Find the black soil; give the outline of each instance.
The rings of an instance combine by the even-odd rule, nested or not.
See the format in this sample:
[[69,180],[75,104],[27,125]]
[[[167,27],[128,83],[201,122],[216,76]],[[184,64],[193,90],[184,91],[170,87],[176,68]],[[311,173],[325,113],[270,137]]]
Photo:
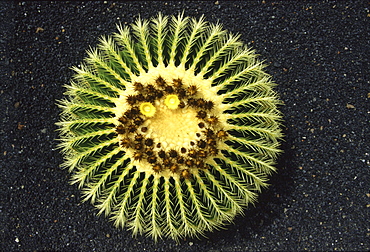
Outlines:
[[[350,250],[365,251],[370,249],[369,225],[370,111],[369,46],[370,11],[367,1],[255,1],[235,2],[213,1],[189,2],[58,2],[14,2],[0,2],[1,31],[0,44],[1,73],[0,92],[0,149],[0,250],[5,251],[237,251],[264,250]],[[241,39],[255,50],[269,66],[265,69],[278,84],[277,89],[283,102],[285,141],[282,146],[285,152],[278,161],[279,171],[271,179],[271,187],[263,192],[255,206],[248,209],[224,230],[208,233],[208,238],[183,240],[178,244],[170,240],[161,240],[156,244],[148,237],[132,238],[131,232],[116,229],[104,216],[97,217],[95,208],[88,203],[82,203],[78,187],[69,184],[69,172],[58,167],[63,160],[56,147],[58,137],[55,124],[60,111],[54,102],[63,97],[63,85],[68,83],[73,73],[70,67],[79,64],[86,55],[85,50],[97,44],[99,35],[114,33],[116,23],[130,24],[139,16],[149,18],[161,11],[166,15],[177,14],[183,10],[187,16],[200,17],[203,13],[209,22],[220,21],[228,31],[241,34]]]

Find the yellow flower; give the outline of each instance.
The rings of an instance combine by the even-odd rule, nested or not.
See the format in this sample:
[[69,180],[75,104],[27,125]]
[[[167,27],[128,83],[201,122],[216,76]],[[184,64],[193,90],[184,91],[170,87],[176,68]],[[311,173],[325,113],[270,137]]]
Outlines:
[[144,102],[142,103],[141,103],[140,107],[140,111],[144,116],[149,117],[153,117],[156,111],[155,105],[154,107],[150,102]]
[[180,103],[180,101],[177,95],[171,94],[169,95],[167,95],[164,101],[164,104],[170,109],[177,109]]

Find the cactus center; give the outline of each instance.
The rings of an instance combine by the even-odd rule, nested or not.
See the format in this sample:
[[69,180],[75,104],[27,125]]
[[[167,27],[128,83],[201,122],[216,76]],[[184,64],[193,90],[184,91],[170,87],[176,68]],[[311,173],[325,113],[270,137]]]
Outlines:
[[[198,80],[193,74],[193,78],[189,78],[189,73],[185,71],[183,78],[170,76],[171,71],[156,71],[157,74],[147,73],[131,83],[132,88],[128,88],[121,93],[116,103],[116,132],[120,140],[120,146],[131,158],[138,171],[150,173],[154,175],[167,177],[178,176],[185,179],[190,179],[192,175],[200,169],[208,169],[207,161],[220,154],[219,145],[227,139],[228,135],[225,129],[226,121],[222,117],[221,102],[216,99],[217,95],[209,83],[198,85],[199,81],[207,82],[207,80]],[[167,73],[162,75],[157,73]]]
[[172,148],[185,147],[189,148],[189,144],[199,130],[197,125],[196,114],[195,109],[189,107],[181,109],[171,109],[166,106],[160,101],[157,107],[157,111],[155,115],[150,121],[150,127],[151,131],[147,133],[149,136],[159,140],[165,149]]

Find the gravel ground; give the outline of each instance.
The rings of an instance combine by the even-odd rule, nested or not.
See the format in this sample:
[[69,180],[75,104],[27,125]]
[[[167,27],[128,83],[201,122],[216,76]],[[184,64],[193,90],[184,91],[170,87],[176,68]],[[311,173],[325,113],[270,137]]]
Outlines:
[[[226,2],[222,1],[192,2],[35,2],[1,1],[0,6],[1,28],[0,51],[2,80],[0,84],[0,139],[1,143],[0,182],[0,251],[232,251],[267,250],[350,250],[365,251],[370,249],[369,202],[370,134],[369,129],[370,107],[369,51],[370,5],[365,1],[307,1],[301,2],[273,1]],[[142,237],[132,238],[131,232],[116,229],[104,216],[97,217],[95,208],[88,203],[82,203],[78,189],[70,184],[68,171],[58,168],[63,159],[56,149],[56,123],[60,112],[54,101],[63,97],[63,85],[69,81],[73,73],[70,67],[79,64],[86,55],[85,50],[97,44],[100,35],[113,33],[117,22],[132,23],[139,15],[144,18],[155,16],[159,10],[168,15],[183,11],[189,16],[200,17],[203,13],[209,22],[221,21],[226,29],[240,34],[243,41],[254,48],[269,65],[266,69],[278,84],[277,90],[285,104],[281,109],[285,115],[284,132],[286,136],[283,145],[284,152],[278,163],[279,172],[271,178],[271,187],[263,192],[255,206],[245,211],[245,216],[239,216],[227,229],[207,234],[208,238],[183,240],[178,244],[170,240],[162,240],[155,244],[150,238]]]

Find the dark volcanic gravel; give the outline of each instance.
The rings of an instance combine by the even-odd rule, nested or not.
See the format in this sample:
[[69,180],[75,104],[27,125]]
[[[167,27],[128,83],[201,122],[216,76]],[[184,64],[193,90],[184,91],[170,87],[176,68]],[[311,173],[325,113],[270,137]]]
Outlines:
[[[0,1],[1,32],[0,45],[1,82],[0,87],[0,142],[0,251],[201,251],[300,250],[370,250],[369,201],[370,135],[369,126],[370,110],[369,43],[370,14],[368,1],[255,1],[235,2],[213,1],[187,2],[34,2]],[[56,127],[59,111],[54,101],[63,97],[64,87],[73,74],[71,66],[79,64],[86,55],[85,50],[97,44],[100,35],[113,33],[117,22],[131,23],[140,15],[143,19],[155,16],[159,10],[167,15],[176,14],[184,9],[187,16],[200,17],[202,13],[210,23],[220,21],[226,29],[240,34],[243,41],[254,48],[269,65],[266,69],[278,84],[277,89],[285,105],[281,108],[285,116],[285,141],[283,145],[284,152],[279,161],[279,171],[271,179],[271,187],[263,192],[256,205],[245,211],[245,217],[239,216],[227,229],[208,234],[208,239],[187,239],[177,244],[170,240],[159,241],[156,245],[150,238],[142,237],[132,238],[131,232],[116,229],[104,216],[97,217],[95,208],[88,203],[81,204],[80,193],[76,186],[69,185],[69,171],[58,168],[63,159],[56,149]]]

